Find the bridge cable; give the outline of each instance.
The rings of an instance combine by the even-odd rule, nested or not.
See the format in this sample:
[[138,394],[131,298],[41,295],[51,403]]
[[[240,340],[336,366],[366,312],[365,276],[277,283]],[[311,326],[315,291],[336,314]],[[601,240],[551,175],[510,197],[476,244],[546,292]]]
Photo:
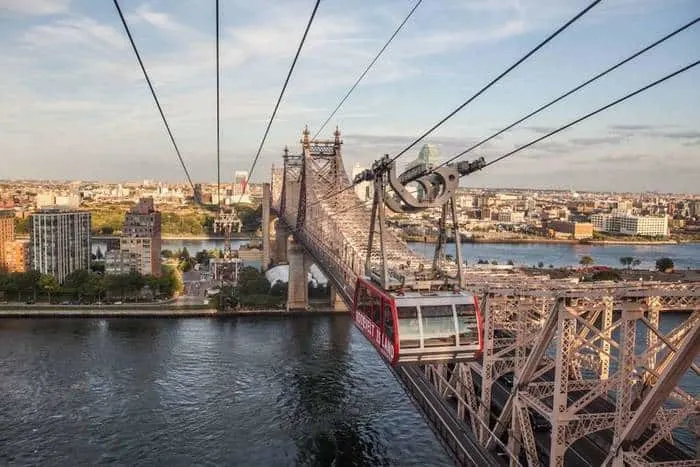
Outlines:
[[560,127],[513,150],[485,164],[483,169],[511,156],[552,136],[581,122],[628,99],[656,86],[700,64],[700,60],[695,61],[655,81],[648,84],[589,113]]
[[221,212],[222,201],[221,194],[221,185],[220,152],[220,139],[221,135],[220,128],[220,13],[219,0],[215,0],[215,10],[216,50],[216,130],[217,134],[216,139],[217,176],[217,197],[219,212]]
[[553,105],[571,95],[634,59],[649,51],[700,21],[700,17],[698,17],[649,45],[594,76],[551,101],[543,105],[516,121],[488,137],[446,160],[430,171],[430,173],[450,163],[480,146],[488,142]]
[[419,137],[393,157],[389,162],[393,162],[438,128],[491,87],[513,70],[524,62],[549,42],[583,16],[603,0],[594,0],[594,1],[542,41],[535,47],[504,71],[488,83],[477,92],[425,132]]
[[386,42],[366,68],[340,101],[332,112],[322,124],[312,139],[316,139],[318,136],[344,103],[384,52],[388,47],[422,2],[424,0],[418,0],[416,3]]
[[[267,126],[248,175],[248,179],[250,180],[264,145],[273,121],[277,112],[285,91],[290,79],[312,23],[313,21],[321,0],[316,0],[315,5],[305,29],[292,63],[287,75],[283,86]],[[246,183],[239,198],[238,202],[239,204],[247,188],[248,183]]]
[[[505,76],[520,65],[545,45],[602,1],[603,0],[595,0],[585,8],[542,41],[516,62],[495,78],[488,83],[466,101],[456,108],[432,127],[426,131],[418,138],[390,159],[390,162],[394,162],[399,157],[404,154],[414,146],[456,114]],[[353,182],[348,186],[336,192],[318,200],[314,204],[333,197],[353,187],[355,183]]]
[[194,185],[186,166],[164,113],[160,104],[153,86],[132,35],[121,9],[118,0],[112,0],[115,6],[124,28],[140,66],[151,93],[161,117],[185,174],[194,194]]

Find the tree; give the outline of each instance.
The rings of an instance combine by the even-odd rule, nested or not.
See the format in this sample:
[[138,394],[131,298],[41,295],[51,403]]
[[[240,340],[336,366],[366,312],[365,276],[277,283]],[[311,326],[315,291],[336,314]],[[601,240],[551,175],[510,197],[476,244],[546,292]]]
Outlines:
[[239,274],[238,283],[241,295],[264,294],[269,293],[271,287],[269,282],[265,276],[253,267],[247,266],[242,269]]
[[191,270],[192,268],[192,264],[190,259],[186,259],[188,260],[183,260],[179,261],[178,265],[178,269],[183,272],[187,272]]
[[190,255],[188,250],[186,246],[185,246],[179,251],[179,255],[178,256],[181,261],[184,260],[188,260],[190,259]]
[[25,277],[26,283],[28,287],[32,292],[34,301],[36,301],[37,297],[37,293],[39,285],[39,281],[41,277],[41,273],[36,270],[31,270],[24,273]]
[[509,259],[507,263],[507,264],[512,266],[514,265],[514,261],[511,259]]
[[88,271],[84,269],[80,269],[72,272],[65,277],[62,287],[63,292],[72,295],[80,301],[84,295],[91,295],[89,279],[90,281],[90,275]]
[[165,296],[170,297],[180,293],[184,287],[184,283],[180,271],[176,268],[164,265],[162,268],[162,275],[159,279],[160,284],[159,285],[161,291]]
[[494,260],[492,260],[491,263],[493,265],[498,265],[498,261]]
[[596,272],[592,274],[590,278],[586,279],[586,281],[593,281],[591,282],[600,281],[617,281],[621,280],[620,274],[614,270],[601,270]]
[[674,265],[673,261],[670,258],[664,257],[659,259],[656,262],[656,269],[661,272],[668,272],[674,269]]
[[269,292],[271,296],[286,297],[288,292],[288,283],[277,280],[272,286]]
[[145,285],[152,291],[154,298],[161,295],[161,278],[155,276],[150,274],[144,276]]
[[173,253],[171,250],[167,249],[163,249],[161,252],[161,256],[165,258],[169,259],[173,257]]
[[89,278],[88,284],[88,288],[89,296],[93,298],[97,298],[99,301],[104,295],[106,290],[104,276],[94,273],[90,273]]
[[584,266],[588,266],[594,264],[594,259],[590,256],[584,255],[586,256],[581,257],[579,263]]
[[544,262],[540,261],[539,263],[538,261],[538,268],[544,268]]
[[60,291],[60,286],[56,280],[55,276],[50,275],[42,274],[39,281],[39,288],[44,291],[47,295],[48,301],[51,302],[51,295]]
[[634,259],[632,263],[633,266],[639,266],[641,264],[641,260],[637,259]]
[[15,233],[18,234],[28,234],[29,232],[29,217],[23,218],[15,217],[14,221],[15,225]]
[[628,270],[630,269],[633,262],[634,262],[634,258],[629,256],[625,256],[627,257],[621,257],[620,259],[620,263],[624,266],[626,266]]
[[210,254],[206,249],[200,250],[202,251],[197,252],[195,257],[198,264],[207,265],[209,264],[210,257]]

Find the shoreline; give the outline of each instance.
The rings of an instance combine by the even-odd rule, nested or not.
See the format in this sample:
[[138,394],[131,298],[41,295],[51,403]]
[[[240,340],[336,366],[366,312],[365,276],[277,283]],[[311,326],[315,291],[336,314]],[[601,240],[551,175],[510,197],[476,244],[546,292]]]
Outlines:
[[85,309],[67,306],[61,309],[45,306],[35,306],[15,307],[4,305],[0,310],[0,319],[41,318],[210,318],[252,316],[260,317],[265,316],[293,317],[305,315],[337,315],[345,312],[326,309],[312,310],[262,309],[236,310],[220,312],[215,309],[206,307],[196,308],[175,307],[169,308],[117,308],[113,309],[103,308],[91,308],[87,305]]
[[[671,240],[650,241],[636,240],[589,240],[585,241],[566,239],[540,239],[536,238],[530,239],[485,239],[481,238],[475,239],[468,239],[462,240],[461,244],[545,244],[582,245],[597,245],[601,246],[610,245],[640,245],[644,246],[667,245],[700,244],[700,241],[686,241],[682,242]],[[411,243],[431,243],[429,242],[415,241]],[[454,244],[454,241],[450,241],[450,243]]]
[[[227,239],[223,236],[197,235],[161,235],[161,240],[190,240],[194,241],[199,240],[203,241],[212,240],[223,240]],[[232,234],[232,240],[248,240],[256,238],[254,235],[242,234]],[[95,240],[104,240],[120,237],[117,235],[92,235],[91,238]]]
[[[549,244],[578,245],[640,245],[644,246],[665,245],[695,245],[700,244],[700,240],[661,240],[655,241],[633,240],[586,240],[586,241],[567,239],[554,239],[540,238],[508,239],[466,238],[461,241],[462,244],[541,244],[545,245]],[[223,241],[226,237],[220,236],[198,235],[164,235],[160,238],[164,241]],[[408,243],[412,243],[435,244],[435,239],[429,238],[427,242],[421,238],[415,237],[410,237],[405,240]],[[238,241],[245,240],[255,240],[260,238],[250,235],[245,235],[240,234],[232,236],[232,240]],[[94,235],[90,238],[97,241],[118,238],[118,235]],[[17,235],[16,238],[22,240],[29,240],[29,235]],[[448,239],[447,244],[454,244],[454,239]]]

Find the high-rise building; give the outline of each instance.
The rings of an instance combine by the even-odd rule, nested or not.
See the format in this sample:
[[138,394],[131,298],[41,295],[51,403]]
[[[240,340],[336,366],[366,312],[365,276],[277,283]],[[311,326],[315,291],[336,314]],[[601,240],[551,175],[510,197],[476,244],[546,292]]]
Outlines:
[[247,171],[235,171],[234,173],[232,189],[231,194],[233,203],[238,203],[239,199],[244,203],[249,203],[250,201],[249,193],[247,189],[248,179],[249,175]]
[[105,274],[111,275],[126,274],[133,271],[139,271],[141,262],[141,255],[130,251],[116,250],[109,250],[104,254],[105,262]]
[[[418,166],[425,165],[432,167],[439,163],[439,152],[436,146],[431,144],[425,144],[421,149],[417,158],[406,166],[407,171]],[[416,198],[421,201],[426,197],[423,187],[419,184],[416,188]]]
[[31,255],[30,268],[45,274],[53,275],[61,284],[66,276],[74,271],[82,269],[89,270],[91,255],[91,212],[81,211],[60,207],[50,207],[36,212],[30,218],[30,251]]
[[30,258],[29,240],[15,240],[10,242],[5,242],[5,248],[6,268],[8,272],[25,272],[29,270],[30,266],[29,262]]
[[7,251],[9,247],[9,244],[15,240],[15,235],[14,212],[10,210],[0,210],[0,271],[9,270]]
[[160,276],[161,272],[160,256],[161,248],[161,213],[155,209],[153,198],[149,197],[140,199],[138,203],[126,214],[122,235],[120,239],[120,250],[138,254],[140,259],[138,270],[141,274],[151,274],[155,276]]
[[[354,189],[356,193],[360,200],[364,202],[370,202],[373,198],[373,188],[372,184],[368,181],[363,181],[354,185]],[[360,174],[364,169],[357,163],[353,166],[352,173],[352,179],[354,179],[356,175]]]

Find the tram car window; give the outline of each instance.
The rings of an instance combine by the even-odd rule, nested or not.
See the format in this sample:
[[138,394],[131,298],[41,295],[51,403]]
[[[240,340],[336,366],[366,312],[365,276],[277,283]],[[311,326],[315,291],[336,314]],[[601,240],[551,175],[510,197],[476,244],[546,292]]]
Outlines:
[[453,306],[451,305],[421,305],[420,309],[422,317],[423,337],[424,347],[435,346],[456,345],[456,333],[454,317]]
[[416,348],[420,347],[420,328],[418,320],[418,314],[417,307],[397,307],[398,322],[399,330],[400,348]]
[[478,328],[478,322],[476,308],[474,304],[456,304],[455,307],[457,315],[458,326],[459,332],[460,344],[475,343],[479,341]]

